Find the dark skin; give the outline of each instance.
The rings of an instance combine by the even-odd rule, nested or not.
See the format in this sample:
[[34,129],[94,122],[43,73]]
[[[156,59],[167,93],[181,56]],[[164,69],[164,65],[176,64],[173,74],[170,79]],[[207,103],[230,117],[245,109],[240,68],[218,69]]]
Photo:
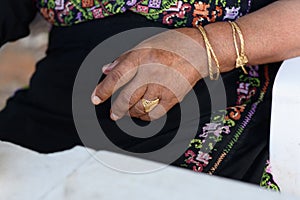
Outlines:
[[[143,42],[130,52],[123,55],[118,58],[116,63],[110,66],[106,66],[103,71],[108,75],[96,88],[92,96],[92,102],[97,105],[105,101],[120,87],[127,84],[113,104],[111,110],[111,120],[117,120],[126,115],[148,121],[156,119],[161,117],[176,104],[184,99],[184,97],[200,79],[208,75],[207,56],[202,36],[197,28],[182,28],[165,32]],[[236,21],[240,27],[243,33],[245,41],[245,51],[251,65],[255,65],[280,61],[298,56],[300,56],[300,0],[280,0],[255,12],[240,18]],[[236,53],[233,42],[231,26],[226,22],[218,22],[205,26],[210,42],[220,63],[220,72],[226,72],[235,69]],[[147,114],[140,100],[143,98],[149,100],[160,99],[159,105]],[[175,45],[173,41],[181,41]]]

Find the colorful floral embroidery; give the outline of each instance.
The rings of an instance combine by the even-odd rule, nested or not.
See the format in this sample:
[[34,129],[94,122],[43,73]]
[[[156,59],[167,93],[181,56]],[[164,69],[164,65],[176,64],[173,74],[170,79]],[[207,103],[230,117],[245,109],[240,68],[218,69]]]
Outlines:
[[[211,121],[204,126],[201,133],[193,140],[191,142],[188,149],[184,155],[185,158],[180,166],[192,169],[197,172],[201,172],[205,171],[209,174],[214,174],[218,168],[239,140],[247,126],[253,117],[256,111],[258,106],[263,100],[269,84],[268,66],[264,66],[264,76],[259,76],[259,66],[248,66],[248,75],[241,74],[237,83],[237,88],[236,92],[237,98],[236,106],[226,108],[228,109],[218,111],[212,114]],[[272,176],[270,172],[270,167],[267,166],[262,178],[261,186],[278,191],[278,187],[272,179]],[[221,149],[217,149],[216,144],[222,141],[224,144],[224,139],[226,137],[227,141]],[[259,77],[264,77],[264,83],[262,84]],[[260,91],[259,95],[256,91]],[[206,167],[210,165],[210,169]]]
[[[241,126],[235,131],[230,140],[222,151],[219,157],[214,164],[212,168],[207,171],[212,175],[237,141],[254,114],[258,103],[262,100],[266,87],[263,87],[262,93],[258,101],[253,103],[252,106],[247,113],[245,113],[246,107],[251,105],[250,103],[255,95],[257,90],[261,86],[259,78],[259,66],[248,66],[248,75],[241,74],[237,83],[237,105],[233,107],[229,107],[225,110],[221,110],[214,113],[211,118],[211,123],[206,123],[198,137],[192,140],[186,153],[185,154],[186,159],[184,164],[182,166],[190,168],[196,171],[203,171],[204,167],[206,167],[212,158],[211,154],[219,150],[214,148],[217,143],[223,140],[223,138],[231,134],[233,128],[238,124]],[[267,78],[266,83],[267,88],[269,82]],[[241,123],[240,120],[244,120]]]
[[238,0],[203,0],[201,1],[191,0],[113,0],[36,0],[41,13],[50,23],[59,26],[65,26],[95,19],[99,19],[116,14],[123,13],[128,10],[142,15],[151,20],[158,21],[164,24],[175,27],[204,25],[212,22],[224,20],[233,20],[249,12],[251,0],[244,1]]
[[273,177],[271,173],[271,166],[269,160],[268,160],[266,164],[266,165],[260,184],[260,186],[267,189],[276,191],[280,191],[280,189],[276,183],[273,179]]

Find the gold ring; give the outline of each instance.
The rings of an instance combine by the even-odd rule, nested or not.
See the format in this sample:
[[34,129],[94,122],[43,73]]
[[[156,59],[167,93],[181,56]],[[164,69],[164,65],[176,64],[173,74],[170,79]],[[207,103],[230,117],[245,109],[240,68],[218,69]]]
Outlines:
[[154,100],[150,100],[142,99],[142,104],[146,113],[148,113],[156,107],[159,103],[159,99],[158,98]]

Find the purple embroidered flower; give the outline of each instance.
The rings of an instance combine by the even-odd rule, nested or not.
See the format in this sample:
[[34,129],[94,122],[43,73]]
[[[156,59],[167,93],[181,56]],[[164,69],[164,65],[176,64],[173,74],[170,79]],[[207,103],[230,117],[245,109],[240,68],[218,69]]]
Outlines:
[[230,130],[228,126],[221,126],[221,124],[219,123],[207,123],[203,128],[203,133],[198,137],[202,137],[204,138],[208,137],[209,134],[213,134],[217,137],[219,137],[222,133],[227,134],[231,133],[230,132]]
[[270,174],[272,173],[270,162],[268,159],[267,161],[266,165],[267,163],[266,170],[265,171]]
[[82,13],[80,12],[78,12],[76,18],[76,20],[81,21],[82,21]]
[[160,8],[161,4],[161,0],[149,0],[148,7],[151,8]]
[[228,19],[233,20],[237,18],[239,14],[240,8],[241,7],[231,7],[233,8],[226,7],[225,10],[226,10],[226,14],[223,19],[223,20]]
[[123,6],[121,9],[122,12],[125,12],[126,10],[125,6],[124,8]]
[[272,185],[272,183],[270,181],[266,184],[268,184],[268,186]]
[[64,8],[65,3],[64,0],[55,0],[55,6],[56,4],[55,10],[63,10]]
[[137,0],[128,0],[126,3],[126,5],[130,6],[134,6],[137,2]]

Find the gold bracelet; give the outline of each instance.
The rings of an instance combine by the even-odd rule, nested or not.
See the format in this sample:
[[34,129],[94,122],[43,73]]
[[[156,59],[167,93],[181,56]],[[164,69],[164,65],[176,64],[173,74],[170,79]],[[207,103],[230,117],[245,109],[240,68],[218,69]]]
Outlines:
[[[220,69],[219,62],[216,56],[210,43],[205,30],[202,26],[198,26],[198,28],[202,35],[204,40],[204,42],[206,46],[207,55],[208,59],[208,62],[209,76],[211,80],[218,80],[220,75]],[[211,61],[212,56],[215,62],[217,67],[216,72],[214,72],[213,68],[212,67],[212,59]],[[214,77],[214,73],[217,75],[215,76]]]
[[[244,40],[242,32],[240,28],[236,22],[233,22],[229,21],[230,24],[232,28],[234,44],[236,51],[237,55],[236,64],[236,68],[237,68],[241,67],[244,73],[247,74],[248,74],[244,66],[248,63],[248,59],[245,53],[245,47]],[[236,37],[236,33],[238,34],[240,40],[241,46],[241,50],[239,54],[239,51]]]

